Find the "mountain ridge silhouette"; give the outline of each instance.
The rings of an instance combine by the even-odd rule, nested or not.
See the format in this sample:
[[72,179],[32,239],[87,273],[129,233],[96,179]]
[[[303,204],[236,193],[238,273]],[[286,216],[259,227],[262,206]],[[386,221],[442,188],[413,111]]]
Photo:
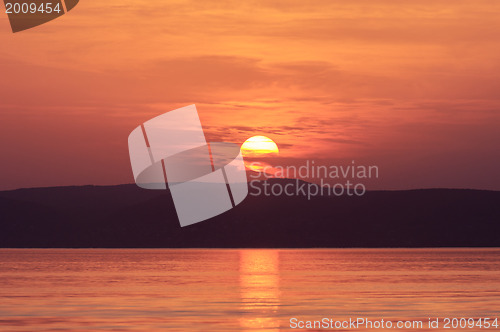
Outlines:
[[[0,247],[7,248],[283,248],[410,247],[500,247],[500,192],[468,189],[419,189],[400,191],[367,191],[364,196],[317,196],[310,199],[302,196],[248,196],[242,203],[226,213],[196,224],[180,228],[171,196],[168,190],[144,190],[132,184],[111,186],[80,186],[19,189],[0,192]],[[269,183],[296,184],[294,179],[269,179]]]

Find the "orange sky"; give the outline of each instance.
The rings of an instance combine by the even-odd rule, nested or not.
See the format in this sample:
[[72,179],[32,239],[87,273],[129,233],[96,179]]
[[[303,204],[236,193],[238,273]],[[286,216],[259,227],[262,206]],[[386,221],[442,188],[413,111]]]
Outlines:
[[83,1],[67,15],[33,29],[12,34],[6,14],[0,15],[0,123],[0,189],[37,186],[133,183],[127,148],[128,133],[142,122],[166,111],[196,103],[208,141],[226,141],[241,143],[250,136],[267,135],[279,144],[283,163],[300,164],[307,158],[330,164],[355,163],[380,166],[380,178],[371,188],[397,189],[433,187],[477,188],[500,190],[500,41],[500,2],[486,1],[348,1],[149,1],[126,0],[98,2]]

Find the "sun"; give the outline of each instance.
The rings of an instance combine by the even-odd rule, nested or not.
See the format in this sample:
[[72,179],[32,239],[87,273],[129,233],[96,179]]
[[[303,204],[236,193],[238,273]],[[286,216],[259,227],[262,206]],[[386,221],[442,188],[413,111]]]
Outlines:
[[279,150],[277,144],[271,139],[265,136],[254,136],[249,138],[242,144],[241,149],[242,155],[245,157],[258,157],[256,158],[265,157],[271,157],[279,155]]

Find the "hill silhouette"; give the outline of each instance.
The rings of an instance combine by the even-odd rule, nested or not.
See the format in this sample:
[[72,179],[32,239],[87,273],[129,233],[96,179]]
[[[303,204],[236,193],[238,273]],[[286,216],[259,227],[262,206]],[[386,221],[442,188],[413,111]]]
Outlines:
[[[179,226],[172,199],[168,190],[159,191],[145,190],[131,185],[36,188],[0,192],[0,247],[53,248],[85,248],[89,247],[110,248],[200,247],[217,248],[253,248],[257,247],[280,248],[338,247],[500,247],[500,192],[492,191],[449,189],[435,189],[396,191],[369,191],[363,196],[319,196],[308,199],[303,196],[249,196],[237,207],[212,219],[183,228]],[[274,179],[268,181],[296,185],[295,180]]]

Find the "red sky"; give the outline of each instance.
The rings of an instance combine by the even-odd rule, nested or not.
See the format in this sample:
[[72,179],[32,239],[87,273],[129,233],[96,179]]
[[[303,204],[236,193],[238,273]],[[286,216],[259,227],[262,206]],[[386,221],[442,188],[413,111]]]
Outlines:
[[125,0],[100,2],[84,1],[66,15],[39,27],[13,34],[6,15],[0,15],[0,189],[41,186],[132,183],[133,179],[128,155],[127,138],[130,131],[143,122],[166,111],[196,103],[208,141],[227,141],[241,143],[250,136],[265,135],[278,142],[283,164],[301,164],[308,158],[324,164],[347,164],[354,160],[359,164],[380,166],[380,177],[371,188],[395,189],[444,187],[500,190],[500,19],[500,2],[488,1],[330,1],[149,1]]

